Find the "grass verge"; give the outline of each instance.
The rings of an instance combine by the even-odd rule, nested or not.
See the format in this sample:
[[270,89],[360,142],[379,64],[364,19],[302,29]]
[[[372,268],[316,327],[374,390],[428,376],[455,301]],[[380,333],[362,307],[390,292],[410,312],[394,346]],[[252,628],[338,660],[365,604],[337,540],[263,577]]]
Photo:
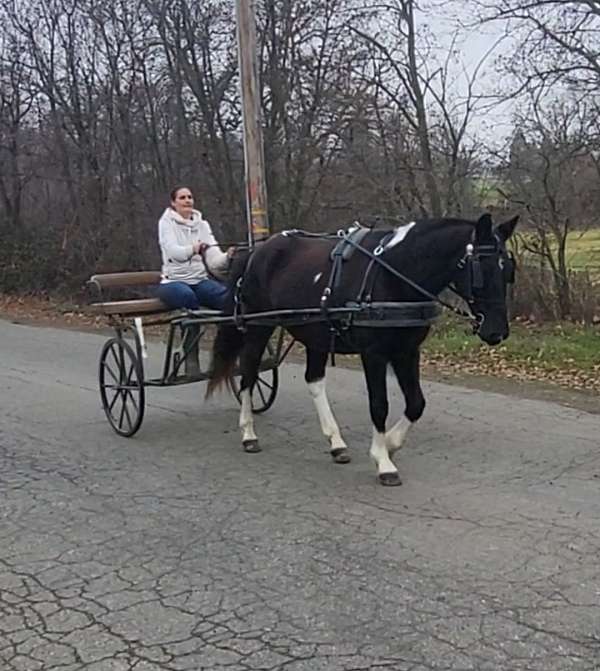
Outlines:
[[575,324],[565,323],[536,325],[524,322],[512,322],[510,338],[496,348],[490,348],[472,335],[459,320],[450,316],[444,316],[434,327],[423,348],[424,363],[444,371],[459,370],[463,373],[491,375],[517,380],[536,380],[587,391],[600,391],[600,329],[583,327]]

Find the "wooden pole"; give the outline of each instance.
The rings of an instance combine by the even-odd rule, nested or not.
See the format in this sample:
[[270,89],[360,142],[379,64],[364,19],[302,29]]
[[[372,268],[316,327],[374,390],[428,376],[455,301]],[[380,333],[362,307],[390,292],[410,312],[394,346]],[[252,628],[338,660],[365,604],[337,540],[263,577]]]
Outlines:
[[244,151],[247,220],[249,244],[265,239],[270,235],[269,229],[262,131],[260,117],[260,94],[258,86],[256,27],[254,7],[254,0],[236,0],[238,55],[239,65],[240,87],[243,115],[243,139]]

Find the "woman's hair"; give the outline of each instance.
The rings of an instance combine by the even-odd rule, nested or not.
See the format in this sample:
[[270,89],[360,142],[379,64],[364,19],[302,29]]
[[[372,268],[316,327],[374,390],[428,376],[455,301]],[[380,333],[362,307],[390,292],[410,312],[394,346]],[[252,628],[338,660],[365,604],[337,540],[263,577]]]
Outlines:
[[176,185],[170,192],[170,201],[172,202],[176,200],[177,195],[178,191],[185,188],[191,191],[188,186],[182,185]]

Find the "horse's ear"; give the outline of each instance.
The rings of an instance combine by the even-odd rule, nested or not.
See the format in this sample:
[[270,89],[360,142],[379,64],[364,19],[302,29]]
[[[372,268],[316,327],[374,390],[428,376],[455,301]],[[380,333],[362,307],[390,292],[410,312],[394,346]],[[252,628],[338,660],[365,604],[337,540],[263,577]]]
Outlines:
[[504,243],[511,237],[517,224],[519,219],[519,215],[518,215],[501,224],[496,228],[496,233]]
[[490,239],[492,235],[492,219],[491,214],[485,212],[479,219],[476,224],[476,240],[482,242],[486,241]]

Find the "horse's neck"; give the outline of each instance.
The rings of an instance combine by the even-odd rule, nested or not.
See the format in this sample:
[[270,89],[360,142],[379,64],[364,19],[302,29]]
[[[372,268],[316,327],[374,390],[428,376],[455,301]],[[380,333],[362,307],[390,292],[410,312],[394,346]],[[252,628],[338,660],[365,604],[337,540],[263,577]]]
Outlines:
[[[414,242],[414,247],[405,249],[400,248],[390,250],[388,261],[391,265],[429,292],[436,295],[443,291],[455,277],[460,259],[464,256],[467,243],[472,239],[473,227],[466,224],[450,227],[428,232]],[[430,250],[439,250],[438,254],[433,254]]]

